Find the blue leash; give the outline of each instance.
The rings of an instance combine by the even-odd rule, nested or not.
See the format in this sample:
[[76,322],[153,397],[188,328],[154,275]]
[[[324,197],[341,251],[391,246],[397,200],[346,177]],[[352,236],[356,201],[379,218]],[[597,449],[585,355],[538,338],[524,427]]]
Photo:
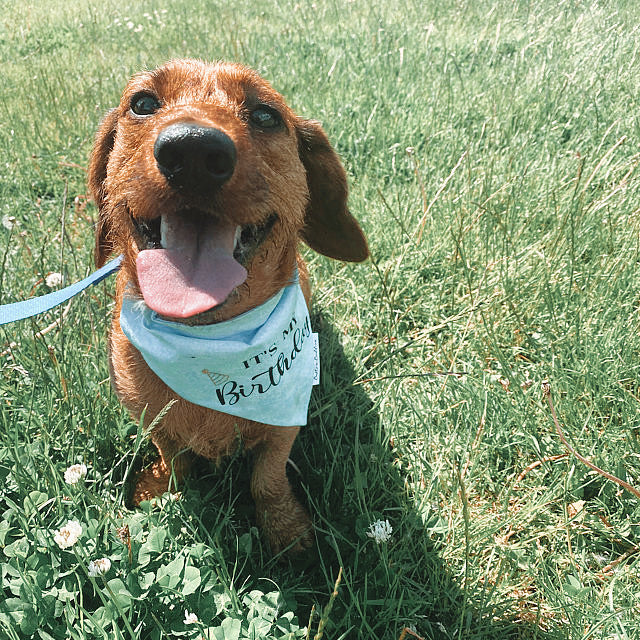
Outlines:
[[84,279],[57,291],[27,300],[4,305],[0,305],[0,325],[2,325],[27,318],[49,310],[61,304],[90,286],[98,283],[119,269],[124,256],[120,255]]

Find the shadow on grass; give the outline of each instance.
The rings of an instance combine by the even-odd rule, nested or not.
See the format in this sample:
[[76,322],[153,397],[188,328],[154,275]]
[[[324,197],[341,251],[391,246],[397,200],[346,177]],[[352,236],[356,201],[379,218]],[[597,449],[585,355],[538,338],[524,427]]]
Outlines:
[[[291,456],[298,470],[289,469],[291,482],[314,519],[316,538],[314,547],[291,563],[273,560],[254,526],[253,504],[249,489],[249,464],[238,464],[239,455],[227,461],[214,473],[204,468],[186,484],[184,510],[198,513],[199,527],[215,533],[227,562],[234,557],[235,584],[251,584],[274,580],[285,597],[286,605],[296,612],[303,625],[314,604],[318,612],[327,604],[341,566],[344,575],[325,630],[327,638],[372,638],[390,640],[399,638],[405,626],[415,631],[418,637],[433,639],[466,638],[489,639],[542,638],[553,640],[565,634],[543,631],[536,622],[535,610],[516,612],[514,602],[494,602],[492,586],[464,591],[464,569],[457,575],[443,562],[440,551],[447,543],[447,522],[430,513],[429,505],[418,508],[412,499],[376,407],[361,385],[354,385],[357,375],[343,351],[339,335],[326,317],[314,312],[313,325],[320,335],[322,372],[321,383],[312,396],[308,422],[295,443]],[[388,520],[393,528],[391,541],[379,544],[367,535],[371,522]],[[309,637],[315,637],[316,622]]]

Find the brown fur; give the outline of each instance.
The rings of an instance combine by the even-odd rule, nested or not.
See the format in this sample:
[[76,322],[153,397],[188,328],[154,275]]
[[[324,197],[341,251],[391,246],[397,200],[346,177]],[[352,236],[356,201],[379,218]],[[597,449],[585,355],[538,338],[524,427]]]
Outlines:
[[[255,451],[251,485],[258,520],[274,552],[287,548],[299,550],[311,543],[311,523],[304,509],[293,495],[285,474],[286,462],[299,428],[273,427],[213,411],[181,399],[153,373],[123,333],[118,322],[123,292],[128,282],[140,294],[135,265],[138,247],[131,217],[142,220],[173,213],[191,206],[238,225],[262,222],[275,210],[279,219],[247,266],[247,282],[236,288],[222,305],[185,321],[194,324],[213,323],[231,318],[264,302],[289,282],[297,262],[306,303],[311,299],[307,271],[296,249],[299,237],[320,253],[342,260],[359,261],[368,257],[367,243],[359,227],[346,208],[347,187],[345,171],[318,123],[297,117],[268,83],[246,67],[225,63],[208,64],[193,60],[177,60],[155,70],[134,76],[125,89],[120,105],[108,113],[98,130],[89,168],[89,184],[100,211],[96,234],[96,262],[100,267],[114,251],[125,255],[117,280],[116,301],[109,341],[111,377],[118,396],[136,418],[144,414],[148,425],[170,400],[176,401],[150,435],[160,454],[158,461],[139,475],[133,497],[135,503],[161,494],[168,489],[172,468],[178,481],[187,473],[194,454],[217,460],[233,451],[240,437],[244,447]],[[162,129],[177,122],[193,122],[225,131],[237,148],[237,163],[232,176],[212,199],[172,189],[157,167],[153,153],[154,141]],[[280,112],[285,128],[272,134],[253,130],[247,120],[247,109],[258,103],[266,103]],[[152,115],[137,119],[130,111],[131,97],[141,90],[151,92],[161,100],[162,108]]]

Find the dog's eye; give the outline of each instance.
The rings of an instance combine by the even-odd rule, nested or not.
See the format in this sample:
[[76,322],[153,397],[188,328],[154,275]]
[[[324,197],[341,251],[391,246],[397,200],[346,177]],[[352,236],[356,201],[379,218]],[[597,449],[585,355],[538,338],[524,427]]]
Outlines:
[[141,92],[134,95],[131,100],[130,105],[131,110],[134,114],[142,116],[150,115],[156,112],[161,107],[160,102],[157,97],[152,94],[144,92]]
[[250,113],[250,119],[253,124],[262,129],[273,129],[279,127],[282,123],[282,119],[279,113],[273,108],[267,105],[260,105]]

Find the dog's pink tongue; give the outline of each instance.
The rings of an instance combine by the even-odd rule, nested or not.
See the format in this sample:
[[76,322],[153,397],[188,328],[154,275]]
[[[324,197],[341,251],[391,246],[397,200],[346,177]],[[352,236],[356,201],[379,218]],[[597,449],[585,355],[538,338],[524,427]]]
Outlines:
[[232,225],[210,225],[204,228],[174,216],[168,221],[162,219],[161,232],[163,249],[144,250],[139,252],[136,265],[141,292],[148,307],[165,317],[187,318],[212,308],[224,302],[233,289],[245,281],[248,272],[233,258],[236,226]]

